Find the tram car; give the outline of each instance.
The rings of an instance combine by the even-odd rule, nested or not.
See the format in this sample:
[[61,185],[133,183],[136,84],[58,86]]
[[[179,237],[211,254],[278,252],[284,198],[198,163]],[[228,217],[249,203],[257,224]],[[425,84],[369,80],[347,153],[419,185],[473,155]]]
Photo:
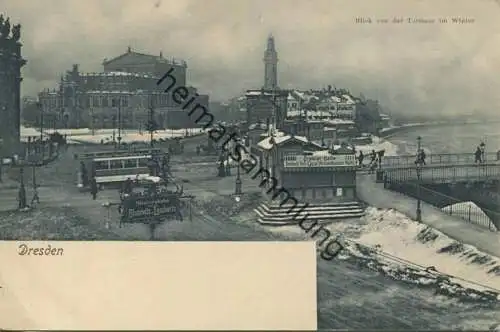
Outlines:
[[120,194],[120,200],[119,208],[120,216],[120,225],[124,223],[158,224],[163,222],[168,219],[175,220],[182,220],[182,204],[181,200],[183,192],[182,188],[178,187],[175,191],[169,189],[166,181],[159,177],[155,176],[148,176],[138,180],[129,182],[130,188]]
[[87,153],[81,154],[78,158],[80,162],[78,169],[78,181],[77,186],[82,190],[88,189],[90,185],[90,179],[94,178],[100,189],[104,189],[104,187],[120,187],[127,179],[136,180],[140,180],[148,177],[151,173],[153,159],[158,160],[168,155],[159,149],[143,149],[132,151],[104,151]]

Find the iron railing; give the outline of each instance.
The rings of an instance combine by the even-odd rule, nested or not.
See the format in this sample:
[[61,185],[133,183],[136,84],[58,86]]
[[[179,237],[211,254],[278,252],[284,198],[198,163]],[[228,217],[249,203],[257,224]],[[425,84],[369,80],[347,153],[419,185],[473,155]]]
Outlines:
[[452,206],[455,204],[460,203],[464,203],[464,201],[421,186],[418,189],[418,184],[414,183],[404,183],[385,177],[384,186],[388,189],[403,193],[408,196],[421,200],[439,208],[449,215],[458,217],[468,222],[476,224],[487,228],[491,231],[496,231],[500,230],[500,212],[482,208],[478,209],[474,209],[470,206]]
[[[462,166],[449,165],[424,166],[420,168],[421,175],[419,180],[424,183],[453,183],[467,181],[477,181],[500,180],[500,164],[481,164],[479,165],[460,165]],[[406,167],[402,168],[384,169],[385,176],[390,180],[394,182],[413,182],[418,180],[416,168]]]
[[[474,164],[475,160],[475,153],[463,153],[461,154],[429,154],[425,160],[428,165],[439,165],[448,164],[457,165],[470,164]],[[403,156],[387,156],[383,157],[382,162],[382,166],[389,167],[406,167],[415,166],[416,155],[405,155]],[[499,153],[485,153],[484,157],[484,162],[489,163],[500,163],[499,157]]]

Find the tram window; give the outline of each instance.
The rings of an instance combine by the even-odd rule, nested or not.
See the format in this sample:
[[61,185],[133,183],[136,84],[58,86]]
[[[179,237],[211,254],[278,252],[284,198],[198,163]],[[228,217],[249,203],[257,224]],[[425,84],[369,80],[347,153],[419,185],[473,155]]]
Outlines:
[[120,160],[112,160],[110,161],[111,167],[109,168],[114,169],[118,169],[123,168],[122,161]]
[[140,159],[139,160],[139,167],[148,167],[148,160],[149,162],[148,158],[142,158]]
[[137,166],[137,159],[126,159],[128,160],[124,160],[124,168],[136,168]]
[[96,162],[95,163],[95,170],[102,170],[107,169],[109,168],[108,161],[98,161]]

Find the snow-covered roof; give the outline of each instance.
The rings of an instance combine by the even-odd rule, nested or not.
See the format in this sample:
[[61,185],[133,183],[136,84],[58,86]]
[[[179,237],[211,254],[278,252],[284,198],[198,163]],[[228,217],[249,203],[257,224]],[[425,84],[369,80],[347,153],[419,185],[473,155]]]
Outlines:
[[331,155],[330,151],[327,148],[326,150],[322,150],[313,152],[312,155],[314,156],[319,155],[317,156],[322,155]]
[[355,104],[355,103],[351,96],[347,94],[344,94],[341,96],[345,99],[347,104]]
[[298,116],[302,114],[302,111],[298,110],[287,110],[287,117],[291,117]]
[[267,129],[267,125],[263,123],[254,123],[249,126],[249,130],[256,129],[265,129],[263,130]]
[[300,99],[304,100],[306,97],[304,93],[296,90],[295,90],[292,92],[300,98]]
[[274,95],[272,93],[260,90],[250,90],[246,92],[245,96],[262,96],[260,95],[266,96],[270,96]]
[[123,90],[122,91],[118,90],[111,90],[113,91],[107,90],[90,90],[85,92],[88,94],[131,94],[135,93],[133,91],[129,91]]
[[337,119],[333,119],[325,121],[329,124],[336,125],[341,124],[345,124],[354,125],[355,123],[355,122],[351,120]]
[[313,145],[317,147],[321,147],[321,146],[313,142],[309,141],[306,137],[286,134],[282,132],[276,132],[274,136],[269,136],[265,138],[257,144],[257,146],[263,149],[268,150],[272,148],[274,146],[270,142],[272,138],[274,141],[274,145],[278,145],[282,144],[286,142],[294,139],[303,143],[305,143]]
[[107,76],[125,76],[132,77],[151,78],[155,78],[155,77],[149,74],[145,73],[134,73],[128,72],[114,71],[110,71],[108,72],[88,73],[82,73],[81,76],[86,77],[91,77],[100,76],[98,77]]
[[21,126],[20,129],[20,135],[23,136],[38,136],[40,135],[40,131],[34,128],[30,127],[25,127]]

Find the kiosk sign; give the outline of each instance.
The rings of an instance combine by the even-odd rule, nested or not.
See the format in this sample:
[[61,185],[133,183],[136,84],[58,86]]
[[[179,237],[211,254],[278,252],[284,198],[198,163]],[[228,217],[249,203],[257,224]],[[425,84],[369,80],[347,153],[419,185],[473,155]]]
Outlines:
[[354,154],[350,154],[342,155],[337,155],[291,155],[285,156],[284,161],[284,167],[287,168],[328,167],[340,167],[349,166],[351,167],[356,165],[356,160]]
[[123,199],[121,220],[125,223],[135,223],[156,222],[159,220],[179,216],[179,199],[174,195],[153,195],[149,196],[143,195],[132,195]]

